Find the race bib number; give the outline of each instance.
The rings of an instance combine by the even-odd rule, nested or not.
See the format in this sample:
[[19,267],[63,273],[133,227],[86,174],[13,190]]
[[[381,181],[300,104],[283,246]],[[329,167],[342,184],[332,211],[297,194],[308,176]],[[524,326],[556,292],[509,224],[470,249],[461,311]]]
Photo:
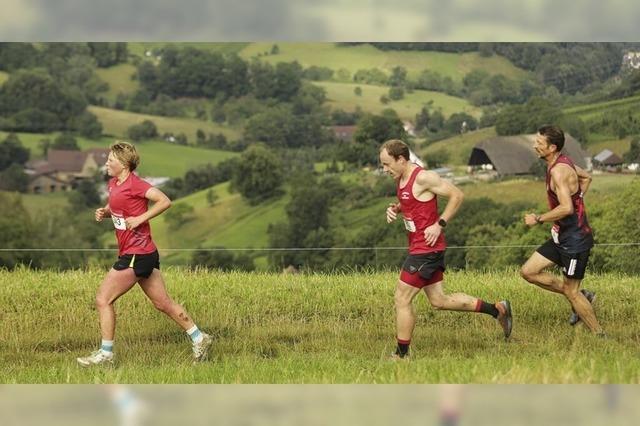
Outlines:
[[126,230],[126,225],[124,217],[118,216],[112,214],[112,220],[115,228],[119,230]]
[[555,244],[559,244],[559,227],[556,225],[554,225],[551,229],[551,235],[553,240]]
[[403,219],[406,230],[410,232],[416,232],[416,227],[414,222],[410,219],[405,218]]

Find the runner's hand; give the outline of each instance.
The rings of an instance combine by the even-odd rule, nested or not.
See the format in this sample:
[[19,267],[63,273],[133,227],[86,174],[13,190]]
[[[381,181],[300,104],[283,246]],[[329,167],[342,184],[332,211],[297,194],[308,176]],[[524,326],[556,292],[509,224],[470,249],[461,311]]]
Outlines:
[[130,217],[125,219],[126,228],[130,230],[136,228],[145,222],[138,216],[136,217]]
[[95,210],[95,220],[98,222],[100,222],[106,217],[107,213],[106,209],[104,208],[99,208]]
[[387,209],[386,212],[386,217],[387,223],[391,223],[397,219],[397,215],[400,209],[399,208],[399,204],[391,203]]
[[435,223],[430,226],[426,228],[424,232],[425,240],[426,244],[431,247],[435,245],[442,231],[441,226],[437,223]]
[[524,219],[525,224],[529,226],[534,226],[538,224],[537,220],[536,219],[537,215],[533,213],[528,213],[530,214],[525,214]]

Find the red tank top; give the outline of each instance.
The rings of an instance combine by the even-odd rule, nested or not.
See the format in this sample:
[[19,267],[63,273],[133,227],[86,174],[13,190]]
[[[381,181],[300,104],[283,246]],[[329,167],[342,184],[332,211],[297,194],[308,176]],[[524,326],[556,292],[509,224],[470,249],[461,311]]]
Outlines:
[[153,186],[143,180],[132,172],[127,179],[118,186],[116,177],[112,178],[108,183],[109,201],[109,207],[111,211],[111,217],[114,224],[119,250],[119,256],[126,254],[148,254],[158,250],[151,238],[151,230],[149,222],[145,222],[136,228],[130,230],[126,229],[124,220],[127,218],[138,216],[146,212],[148,208],[148,201],[145,197],[147,190]]
[[[585,251],[589,249],[593,246],[593,241],[592,230],[588,221],[584,202],[579,189],[571,197],[573,208],[573,213],[559,220],[555,221],[552,231],[552,236],[555,242],[564,250],[570,253],[577,253]],[[560,155],[554,163],[548,168],[546,176],[546,184],[548,204],[551,210],[560,204],[557,195],[551,188],[551,171],[557,164],[566,164],[575,170],[573,161],[565,155]]]
[[434,246],[428,246],[425,241],[424,232],[426,228],[436,223],[439,219],[437,200],[437,195],[428,201],[420,201],[414,197],[412,189],[417,176],[423,169],[420,167],[416,167],[405,186],[400,188],[400,181],[397,186],[397,196],[399,200],[404,219],[405,227],[408,233],[409,249],[409,254],[421,254],[444,251],[446,248],[446,244],[443,231],[439,236]]

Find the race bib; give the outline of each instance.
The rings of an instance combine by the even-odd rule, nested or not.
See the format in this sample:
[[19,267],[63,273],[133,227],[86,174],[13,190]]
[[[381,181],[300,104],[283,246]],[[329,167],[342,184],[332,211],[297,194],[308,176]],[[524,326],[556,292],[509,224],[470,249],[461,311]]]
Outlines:
[[416,227],[414,222],[410,219],[405,218],[403,219],[406,230],[410,232],[416,232]]
[[555,244],[559,244],[559,227],[556,225],[554,225],[551,229],[551,235],[553,240]]
[[126,225],[124,217],[118,216],[117,216],[112,213],[111,217],[115,228],[119,230],[126,230]]

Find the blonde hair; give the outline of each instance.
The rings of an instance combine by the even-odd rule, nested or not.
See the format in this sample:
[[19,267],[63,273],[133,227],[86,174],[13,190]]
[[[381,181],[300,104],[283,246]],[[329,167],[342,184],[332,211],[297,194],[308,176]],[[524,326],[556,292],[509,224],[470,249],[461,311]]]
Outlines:
[[131,171],[134,171],[140,163],[140,157],[134,145],[128,142],[124,141],[117,140],[110,146],[110,150],[119,161],[126,167]]

